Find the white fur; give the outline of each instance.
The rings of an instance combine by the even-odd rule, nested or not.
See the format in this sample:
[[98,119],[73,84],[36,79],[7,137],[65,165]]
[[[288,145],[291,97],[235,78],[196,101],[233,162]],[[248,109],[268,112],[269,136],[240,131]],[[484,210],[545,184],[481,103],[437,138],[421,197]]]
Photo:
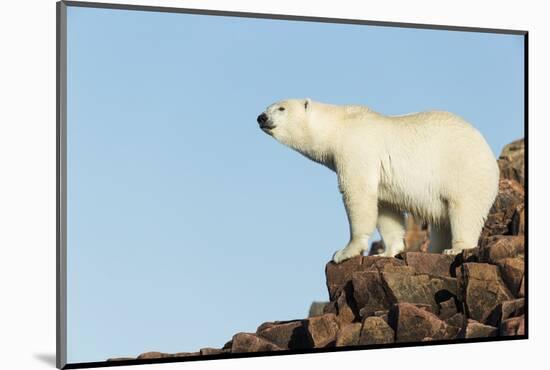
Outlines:
[[[385,255],[392,256],[404,249],[404,212],[408,212],[433,224],[437,234],[431,246],[432,251],[455,254],[466,248],[475,247],[485,220],[498,192],[499,170],[494,156],[481,134],[461,118],[451,113],[437,111],[395,116],[386,116],[375,112],[364,106],[341,106],[325,104],[304,99],[282,101],[269,106],[266,111],[269,127],[263,130],[280,142],[336,172],[350,225],[350,240],[346,247],[335,253],[333,260],[337,263],[360,254],[368,248],[368,240],[377,226],[386,246]],[[435,239],[447,244],[436,244]],[[452,240],[451,246],[444,240]]]

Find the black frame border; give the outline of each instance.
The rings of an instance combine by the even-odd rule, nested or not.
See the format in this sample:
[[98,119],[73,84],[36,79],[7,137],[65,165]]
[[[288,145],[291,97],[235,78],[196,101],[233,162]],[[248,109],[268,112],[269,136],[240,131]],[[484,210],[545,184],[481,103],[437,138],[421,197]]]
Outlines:
[[[60,369],[72,369],[184,362],[242,358],[352,351],[370,349],[415,347],[454,344],[479,343],[529,339],[529,288],[528,237],[529,233],[528,190],[529,166],[528,157],[529,65],[529,32],[525,30],[502,29],[394,22],[309,16],[200,9],[74,1],[57,1],[56,6],[56,57],[56,125],[57,129],[56,146],[56,260],[56,367]],[[520,336],[447,340],[426,342],[399,343],[300,350],[286,350],[270,352],[257,352],[233,354],[200,355],[189,357],[172,357],[156,359],[144,359],[71,363],[67,363],[67,262],[66,258],[67,246],[67,201],[67,139],[66,135],[67,125],[67,6],[75,7],[172,13],[248,18],[359,25],[467,32],[519,35],[524,36],[524,131],[525,151],[524,155],[525,167],[525,269],[524,277],[525,287],[525,334]]]

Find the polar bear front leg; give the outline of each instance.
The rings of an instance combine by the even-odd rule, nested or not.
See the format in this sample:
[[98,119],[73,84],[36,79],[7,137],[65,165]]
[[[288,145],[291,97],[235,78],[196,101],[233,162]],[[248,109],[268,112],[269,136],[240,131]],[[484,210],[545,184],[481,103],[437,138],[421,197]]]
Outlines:
[[343,195],[343,199],[350,226],[350,240],[346,247],[336,252],[333,257],[334,263],[339,263],[350,258],[361,255],[363,251],[368,249],[368,245],[369,239],[375,229],[378,212],[376,187],[370,187],[364,182],[344,182],[340,181],[340,187]]
[[385,250],[382,256],[393,257],[403,251],[405,247],[404,242],[405,230],[405,221],[403,213],[388,207],[380,205],[378,212],[378,219],[377,226],[385,246]]

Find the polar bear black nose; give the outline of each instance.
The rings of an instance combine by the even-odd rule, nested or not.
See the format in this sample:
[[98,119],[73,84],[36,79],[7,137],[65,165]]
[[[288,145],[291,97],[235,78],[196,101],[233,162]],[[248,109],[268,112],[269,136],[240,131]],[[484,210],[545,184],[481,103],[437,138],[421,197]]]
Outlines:
[[267,121],[267,115],[264,113],[260,114],[257,118],[257,121],[260,125],[263,124]]

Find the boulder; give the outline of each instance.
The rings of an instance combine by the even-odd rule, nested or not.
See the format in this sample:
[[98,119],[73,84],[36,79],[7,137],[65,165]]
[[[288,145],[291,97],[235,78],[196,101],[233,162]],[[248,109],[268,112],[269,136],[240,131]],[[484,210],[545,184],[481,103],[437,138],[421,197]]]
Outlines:
[[389,308],[392,302],[384,289],[384,285],[382,281],[382,277],[378,271],[371,271],[357,272],[353,274],[352,282],[353,290],[353,296],[357,307],[359,308],[361,317],[370,316],[373,312],[390,309]]
[[282,350],[282,349],[273,343],[252,333],[239,333],[234,335],[232,339],[232,343],[231,352],[234,353],[261,352],[273,351]]
[[[330,301],[335,301],[342,290],[348,290],[351,286],[352,275],[356,272],[372,270],[383,270],[392,266],[401,266],[405,265],[404,261],[395,258],[372,256],[358,256],[337,264],[330,262],[325,267],[326,280]],[[347,291],[348,294],[353,295],[352,291]]]
[[452,316],[444,321],[449,325],[457,328],[461,328],[466,324],[467,320],[464,315],[463,313],[457,313]]
[[522,210],[524,206],[524,189],[521,184],[513,180],[501,179],[499,183],[499,192],[486,220],[485,224],[480,237],[480,244],[483,246],[488,237],[496,235],[513,235],[512,233],[517,227],[513,225],[514,215]]
[[448,255],[432,253],[414,252],[406,252],[401,254],[401,255],[407,266],[411,267],[418,273],[428,274],[433,275],[451,277],[451,267],[456,257]]
[[[372,316],[381,318],[382,319],[387,323],[388,322],[388,318],[389,310],[382,310],[378,311],[375,311],[372,315]],[[363,318],[364,320],[364,317]]]
[[506,258],[499,260],[498,264],[500,271],[502,277],[507,286],[514,296],[518,296],[523,278],[524,276],[525,262],[523,258],[519,257],[520,258]]
[[427,338],[434,340],[451,339],[456,337],[460,329],[449,325],[444,321],[440,319],[434,314],[426,310],[419,308],[414,305],[407,303],[400,303],[393,306],[389,314],[389,324],[395,332],[395,342],[419,342]]
[[122,361],[135,360],[135,358],[131,357],[117,357],[115,358],[109,358],[106,360],[107,362],[116,361]]
[[484,263],[466,263],[462,265],[461,279],[461,296],[462,300],[465,304],[468,317],[474,320],[484,323],[495,307],[505,301],[513,299],[513,295],[509,291],[505,284],[502,280],[497,266]]
[[295,321],[288,321],[270,322],[262,324],[256,331],[256,335],[276,345],[282,349],[298,349],[311,348],[311,345],[303,320],[297,320]]
[[522,298],[503,302],[496,307],[495,308],[486,321],[491,326],[499,327],[502,322],[507,319],[512,317],[516,317],[524,315],[524,310],[525,300]]
[[339,322],[346,323],[351,323],[359,319],[359,313],[357,309],[357,306],[349,290],[342,290],[339,294],[337,299],[335,303],[336,311],[337,318]]
[[[387,264],[381,269],[374,269],[352,273],[352,287],[354,302],[359,311],[357,316],[362,317],[372,316],[374,312],[388,310],[394,303],[408,303],[429,305],[432,312],[439,313],[439,303],[455,297],[457,293],[457,279],[445,276],[436,276],[419,273],[411,266],[396,266]],[[418,257],[417,262],[423,260]]]
[[225,353],[226,352],[222,349],[206,347],[207,348],[201,348],[199,352],[201,356],[202,355],[213,355]]
[[507,258],[523,257],[525,250],[525,240],[523,236],[510,236],[500,235],[498,236],[489,237],[486,241],[485,245],[479,249],[479,261],[493,264],[497,264],[501,260]]
[[474,338],[479,338],[494,337],[497,335],[498,331],[496,327],[485,325],[474,320],[468,320],[465,326],[463,327],[458,335],[458,338],[463,338],[467,339]]
[[510,318],[505,320],[500,324],[500,328],[499,332],[500,336],[512,336],[525,335],[525,322],[523,315],[519,317]]
[[525,234],[525,206],[524,204],[522,205],[518,205],[512,219],[512,224],[511,222],[510,230],[512,235],[517,235],[524,236]]
[[139,359],[152,359],[167,358],[175,356],[171,354],[154,351],[150,351],[141,354],[136,358]]
[[525,160],[525,146],[524,139],[519,139],[505,146],[502,151],[499,157],[498,162],[501,178],[514,180],[524,185],[525,171],[524,158]]
[[391,303],[401,303],[424,304],[431,306],[431,311],[435,313],[439,312],[439,303],[454,297],[457,295],[457,279],[440,276],[432,276],[425,274],[407,273],[405,270],[393,272],[382,272],[383,287]]
[[371,316],[364,319],[362,325],[358,344],[362,345],[379,344],[394,343],[394,331],[382,317]]
[[350,346],[359,344],[359,340],[361,332],[362,324],[360,323],[354,323],[342,326],[337,333],[336,340],[336,347],[346,346]]
[[383,271],[393,271],[397,269],[406,268],[405,263],[403,260],[397,258],[391,257],[367,256],[363,258],[362,265],[365,271],[369,271],[369,270],[382,272]]
[[327,289],[328,289],[330,301],[335,301],[338,295],[347,285],[351,283],[352,275],[354,272],[367,270],[365,269],[369,268],[362,265],[363,260],[363,256],[358,256],[344,261],[338,264],[336,264],[332,261],[327,264],[325,269]]
[[439,303],[439,318],[443,320],[446,320],[458,313],[458,310],[456,302],[456,298],[451,298],[446,300]]
[[313,348],[323,348],[335,345],[337,334],[340,328],[339,327],[336,315],[328,313],[320,316],[309,318],[305,321],[305,326],[308,334],[309,340]]

